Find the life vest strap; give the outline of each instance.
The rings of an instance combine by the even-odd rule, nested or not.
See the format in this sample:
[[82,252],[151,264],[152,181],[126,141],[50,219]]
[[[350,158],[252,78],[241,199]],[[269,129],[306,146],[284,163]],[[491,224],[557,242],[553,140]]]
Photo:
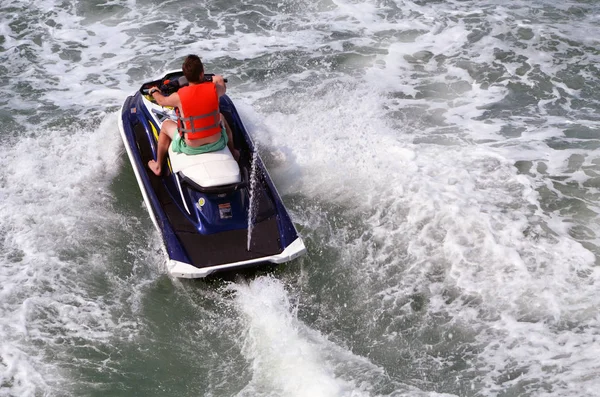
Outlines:
[[[182,117],[179,118],[180,121],[179,130],[181,134],[186,133],[196,133],[201,132],[219,127],[220,123],[219,110],[210,113],[204,114],[198,116]],[[214,123],[204,127],[198,128],[194,127],[194,121],[202,119],[206,119],[212,117],[213,117]],[[189,122],[191,128],[185,128],[186,122]]]

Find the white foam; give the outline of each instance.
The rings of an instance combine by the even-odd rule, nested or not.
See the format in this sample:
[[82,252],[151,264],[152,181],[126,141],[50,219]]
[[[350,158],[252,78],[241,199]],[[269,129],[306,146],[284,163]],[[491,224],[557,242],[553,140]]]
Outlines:
[[334,373],[335,364],[328,360],[326,350],[330,349],[329,343],[324,337],[305,327],[296,317],[296,312],[282,283],[272,277],[261,277],[245,285],[235,285],[231,287],[236,293],[235,304],[243,317],[246,325],[243,337],[243,353],[247,360],[251,362],[253,377],[251,382],[240,395],[256,395],[255,393],[277,394],[289,396],[355,396],[366,395],[349,382]]
[[[354,234],[332,230],[326,244],[339,248],[345,261],[362,261],[348,268],[364,274],[360,288],[381,293],[369,303],[385,312],[385,305],[376,299],[400,300],[419,289],[429,298],[430,312],[453,318],[468,333],[478,335],[475,345],[484,347],[475,360],[484,370],[482,394],[491,395],[520,382],[553,385],[568,393],[562,381],[581,384],[586,395],[598,384],[593,375],[600,364],[591,345],[597,320],[594,309],[600,302],[595,292],[600,282],[594,255],[568,233],[572,222],[557,213],[547,212],[536,188],[546,182],[546,175],[519,176],[513,162],[524,159],[547,162],[549,174],[564,175],[569,156],[583,152],[578,149],[559,151],[549,150],[546,142],[553,137],[562,137],[563,130],[552,125],[565,122],[564,118],[548,116],[546,124],[531,124],[538,116],[510,118],[513,125],[526,127],[523,136],[508,140],[500,135],[505,118],[480,118],[494,104],[509,94],[504,82],[484,87],[461,68],[449,62],[440,65],[433,59],[419,64],[406,59],[421,50],[451,58],[466,50],[465,58],[480,65],[495,63],[495,49],[514,51],[552,77],[560,70],[549,53],[541,54],[534,46],[525,48],[510,46],[494,35],[514,31],[502,19],[510,14],[502,7],[491,24],[492,32],[474,46],[468,43],[469,26],[444,20],[451,26],[430,25],[431,32],[420,36],[415,43],[390,43],[385,54],[366,73],[368,81],[351,81],[337,75],[309,85],[308,91],[291,92],[275,106],[257,92],[244,96],[259,113],[242,109],[251,129],[265,150],[274,152],[274,174],[287,178],[286,191],[342,205],[346,216],[364,220],[365,233]],[[471,89],[415,100],[420,85],[433,83],[448,84],[463,80]],[[536,84],[531,75],[517,76],[517,64],[506,63],[507,75],[529,86]],[[478,302],[473,311],[466,307],[463,298],[447,304],[446,291],[459,291],[458,295]],[[517,380],[499,385],[498,378],[523,367],[525,372]],[[442,111],[444,125],[433,125],[419,119],[429,117],[436,108]],[[581,172],[568,172],[568,179],[583,184],[588,177]],[[419,21],[445,12],[439,4]],[[271,84],[269,93],[275,95],[289,88]],[[573,331],[566,324],[582,324],[582,331]],[[448,146],[439,137],[450,129]],[[569,347],[558,346],[553,338],[568,341]],[[357,25],[370,23],[372,15],[366,15]],[[400,336],[391,333],[380,337],[392,340]],[[597,233],[597,224],[588,221],[587,226]],[[389,110],[403,114],[391,120]],[[590,154],[584,164],[590,165],[596,154]],[[399,92],[410,98],[388,97]],[[418,142],[426,137],[431,144]],[[555,371],[543,365],[556,365]],[[580,363],[575,356],[585,357]]]
[[[110,114],[94,130],[73,126],[43,131],[44,139],[23,138],[11,147],[4,147],[0,155],[4,167],[0,173],[2,202],[0,209],[1,230],[5,231],[0,271],[0,313],[0,344],[2,385],[11,385],[7,390],[14,395],[30,396],[58,387],[69,378],[58,362],[48,361],[46,354],[60,356],[61,344],[72,339],[101,343],[111,339],[115,332],[134,332],[137,324],[124,317],[115,322],[111,313],[125,302],[119,302],[118,294],[108,300],[95,296],[86,288],[107,270],[104,256],[111,252],[110,241],[98,242],[98,236],[107,235],[124,226],[121,216],[111,211],[109,185],[119,168],[121,147],[116,128],[116,114]],[[32,341],[43,344],[43,349],[36,348]],[[117,277],[114,282],[121,285],[124,281]],[[51,353],[44,349],[56,349]]]

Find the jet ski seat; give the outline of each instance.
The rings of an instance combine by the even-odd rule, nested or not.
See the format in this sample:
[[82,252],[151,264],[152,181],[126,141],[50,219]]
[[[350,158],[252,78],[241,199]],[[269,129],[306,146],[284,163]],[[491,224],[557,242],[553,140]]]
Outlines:
[[173,172],[182,176],[185,181],[190,182],[201,190],[206,190],[204,188],[215,188],[215,187],[236,185],[243,181],[242,179],[239,165],[234,159],[228,147],[218,151],[195,155],[189,155],[173,152],[169,145],[169,156]]

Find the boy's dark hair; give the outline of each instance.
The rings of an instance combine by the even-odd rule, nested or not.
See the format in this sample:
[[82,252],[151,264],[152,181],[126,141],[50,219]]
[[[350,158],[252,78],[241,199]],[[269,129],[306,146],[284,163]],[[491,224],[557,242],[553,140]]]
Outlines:
[[204,68],[202,63],[200,59],[197,55],[188,55],[184,61],[182,67],[183,73],[187,80],[191,83],[201,83],[200,79],[204,72]]

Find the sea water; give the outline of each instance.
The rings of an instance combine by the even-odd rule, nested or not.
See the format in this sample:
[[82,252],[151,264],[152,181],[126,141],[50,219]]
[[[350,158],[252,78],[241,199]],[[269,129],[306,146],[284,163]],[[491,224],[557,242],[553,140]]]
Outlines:
[[[1,1],[0,26],[0,160],[0,396],[596,396],[600,387],[599,290],[600,84],[600,7],[596,1],[305,0],[247,2],[69,1]],[[228,280],[183,281],[167,277],[160,241],[145,208],[117,129],[120,105],[144,81],[179,67],[189,52],[200,54],[208,70],[228,77],[228,89],[308,248],[306,255],[267,274],[244,275]]]

